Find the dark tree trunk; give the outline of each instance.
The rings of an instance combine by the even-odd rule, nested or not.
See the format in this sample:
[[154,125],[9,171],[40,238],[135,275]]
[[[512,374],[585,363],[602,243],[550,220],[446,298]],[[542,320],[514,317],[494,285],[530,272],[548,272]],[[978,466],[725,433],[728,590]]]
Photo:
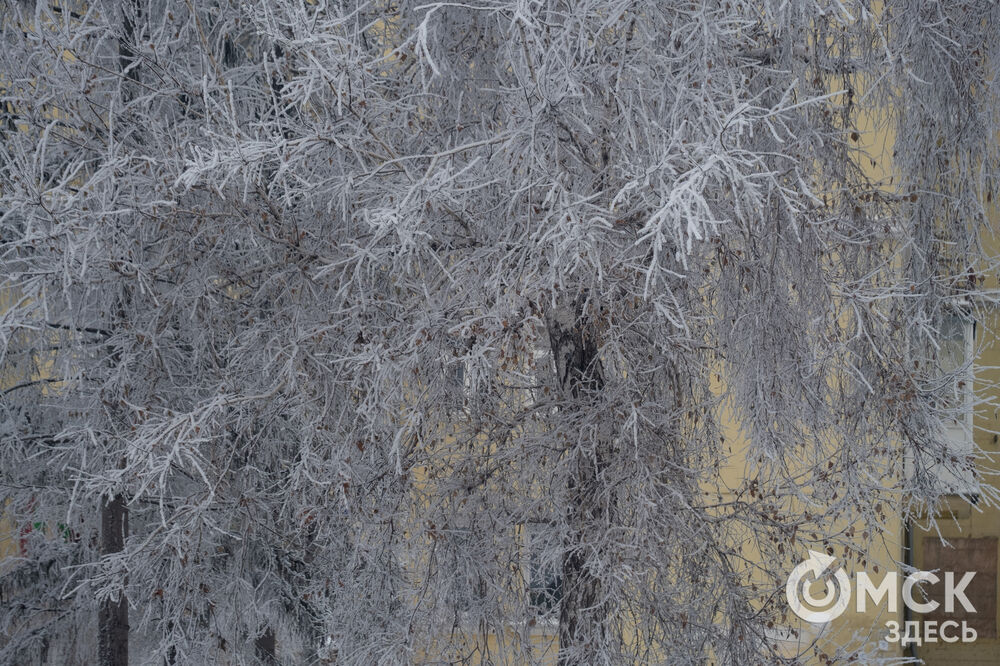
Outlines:
[[[124,592],[115,600],[109,599],[102,602],[98,612],[98,662],[100,666],[128,666],[129,631],[127,598]],[[137,21],[142,16],[138,0],[130,0],[122,3],[122,28],[118,43],[120,70],[130,84],[121,87],[122,104],[127,104],[133,97],[135,91],[130,88],[140,79],[136,53]],[[124,494],[120,492],[101,506],[101,556],[107,556],[122,552],[128,529],[128,509]],[[118,321],[125,322],[125,308],[123,304],[118,314]],[[120,362],[119,354],[112,352],[116,362]],[[128,287],[125,300],[130,300]]]
[[[599,431],[592,450],[579,441],[571,443],[568,452],[569,477],[567,482],[568,498],[566,509],[567,534],[563,544],[561,567],[562,594],[559,617],[559,666],[596,663],[606,642],[609,610],[601,579],[596,575],[588,560],[602,539],[611,520],[612,508],[608,493],[602,492],[601,477],[611,455],[610,438]],[[586,294],[582,293],[571,305],[562,306],[548,315],[547,324],[551,347],[567,414],[574,412],[581,415],[594,408],[605,383],[599,352],[598,328],[586,311]]]
[[257,658],[264,664],[269,666],[277,664],[276,655],[276,637],[274,631],[269,627],[255,640],[255,649]]
[[[99,609],[99,650],[98,661],[101,666],[128,666],[128,610],[126,597],[122,594],[117,600],[109,599],[102,602]],[[121,552],[124,547],[124,540],[128,530],[128,511],[123,495],[119,494],[102,506],[101,513],[101,555],[107,555]]]

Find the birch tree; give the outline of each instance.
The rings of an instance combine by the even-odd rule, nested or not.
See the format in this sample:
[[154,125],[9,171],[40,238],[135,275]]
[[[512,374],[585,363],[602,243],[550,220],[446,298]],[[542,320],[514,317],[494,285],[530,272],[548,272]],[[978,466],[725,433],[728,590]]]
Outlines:
[[[94,663],[97,636],[126,623],[132,663],[536,663],[557,653],[561,664],[795,662],[818,654],[778,655],[775,632],[793,623],[781,594],[790,566],[812,548],[864,567],[891,514],[909,517],[941,501],[940,469],[967,477],[977,458],[952,455],[945,430],[961,411],[968,366],[944,363],[939,352],[947,317],[988,321],[995,259],[984,245],[997,170],[997,7],[992,2],[832,2],[711,1],[355,2],[133,0],[129,3],[3,1],[0,64],[0,261],[3,265],[1,502],[17,527],[20,556],[5,571],[4,663]],[[865,141],[881,132],[896,139],[890,153],[875,153]],[[746,465],[737,487],[725,486],[722,469]],[[844,646],[830,661],[874,658]],[[979,501],[996,502],[994,487],[982,484]],[[122,662],[101,641],[102,664]]]

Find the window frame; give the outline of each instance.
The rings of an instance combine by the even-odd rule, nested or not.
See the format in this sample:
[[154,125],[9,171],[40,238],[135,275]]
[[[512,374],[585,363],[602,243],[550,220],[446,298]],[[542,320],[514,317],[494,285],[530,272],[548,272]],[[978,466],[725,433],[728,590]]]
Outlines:
[[[978,326],[966,302],[956,302],[943,317],[958,319],[961,323],[963,355],[960,364],[948,372],[960,371],[965,385],[959,394],[960,416],[949,424],[944,422],[942,435],[947,448],[947,453],[955,457],[962,456],[974,457],[976,452],[973,433],[974,429],[975,384],[975,339]],[[943,495],[962,496],[975,501],[980,493],[975,470],[970,470],[967,476],[956,473],[943,463],[934,461],[925,453],[917,453],[923,460],[923,467],[928,475],[934,478]],[[914,452],[907,450],[904,460],[904,476],[911,479],[915,472]],[[938,352],[946,340],[940,339],[938,346]],[[945,330],[943,326],[938,331]]]

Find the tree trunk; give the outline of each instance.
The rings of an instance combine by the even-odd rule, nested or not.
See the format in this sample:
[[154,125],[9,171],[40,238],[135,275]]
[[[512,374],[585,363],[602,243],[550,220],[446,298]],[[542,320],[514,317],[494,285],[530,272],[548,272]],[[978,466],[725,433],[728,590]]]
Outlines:
[[[101,602],[99,613],[99,646],[98,661],[101,666],[128,666],[128,614],[127,599],[123,593],[117,600],[109,599]],[[124,538],[128,530],[128,513],[123,494],[118,494],[101,507],[101,554],[106,555],[122,552],[124,546]]]
[[[102,666],[128,666],[129,629],[128,620],[128,600],[123,590],[117,600],[109,599],[101,602],[98,614],[98,663]],[[127,104],[136,92],[130,88],[139,78],[136,48],[136,22],[142,13],[137,0],[132,0],[122,4],[122,32],[118,41],[119,67],[130,85],[123,85],[120,92],[123,104]],[[125,537],[128,532],[128,509],[124,494],[120,492],[101,506],[101,557],[123,552]],[[123,305],[118,312],[118,322],[127,322]],[[113,352],[116,362],[120,362],[120,357]]]
[[[559,618],[559,664],[596,664],[606,642],[609,610],[601,579],[597,576],[590,560],[601,542],[612,515],[610,497],[601,491],[601,478],[611,453],[610,437],[599,431],[591,451],[581,439],[570,444],[567,461],[570,471],[567,482],[568,498],[566,509],[567,534],[564,540],[561,567],[562,593]],[[585,311],[587,292],[582,292],[572,305],[559,307],[547,316],[547,327],[562,396],[568,403],[565,413],[579,416],[593,409],[605,382],[600,358],[597,327]]]
[[255,641],[255,649],[257,658],[264,664],[269,665],[277,664],[276,657],[276,637],[272,628],[268,627]]

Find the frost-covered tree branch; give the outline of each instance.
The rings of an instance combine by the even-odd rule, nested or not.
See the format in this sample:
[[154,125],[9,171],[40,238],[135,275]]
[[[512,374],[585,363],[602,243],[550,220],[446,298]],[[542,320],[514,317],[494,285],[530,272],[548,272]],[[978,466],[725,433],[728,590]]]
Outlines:
[[[793,558],[812,547],[863,561],[891,511],[914,515],[944,495],[929,466],[965,475],[976,460],[949,455],[943,429],[957,414],[965,369],[944,362],[941,341],[950,316],[977,319],[997,302],[985,237],[997,173],[997,8],[990,2],[889,2],[877,13],[865,2],[311,2],[29,2],[5,0],[0,40],[0,212],[2,505],[18,525],[40,525],[23,544],[23,566],[2,574],[10,589],[45,591],[32,607],[4,610],[0,661],[30,664],[59,653],[90,664],[98,612],[127,598],[130,652],[147,663],[259,663],[277,646],[290,662],[371,664],[482,658],[502,636],[498,663],[533,663],[545,656],[532,638],[551,623],[562,663],[777,663],[772,627],[788,623],[778,592]],[[128,512],[121,545],[100,540],[100,507]],[[884,130],[897,138],[884,155],[861,139]],[[724,481],[723,468],[747,463],[735,488]],[[870,524],[863,537],[843,526]]]

